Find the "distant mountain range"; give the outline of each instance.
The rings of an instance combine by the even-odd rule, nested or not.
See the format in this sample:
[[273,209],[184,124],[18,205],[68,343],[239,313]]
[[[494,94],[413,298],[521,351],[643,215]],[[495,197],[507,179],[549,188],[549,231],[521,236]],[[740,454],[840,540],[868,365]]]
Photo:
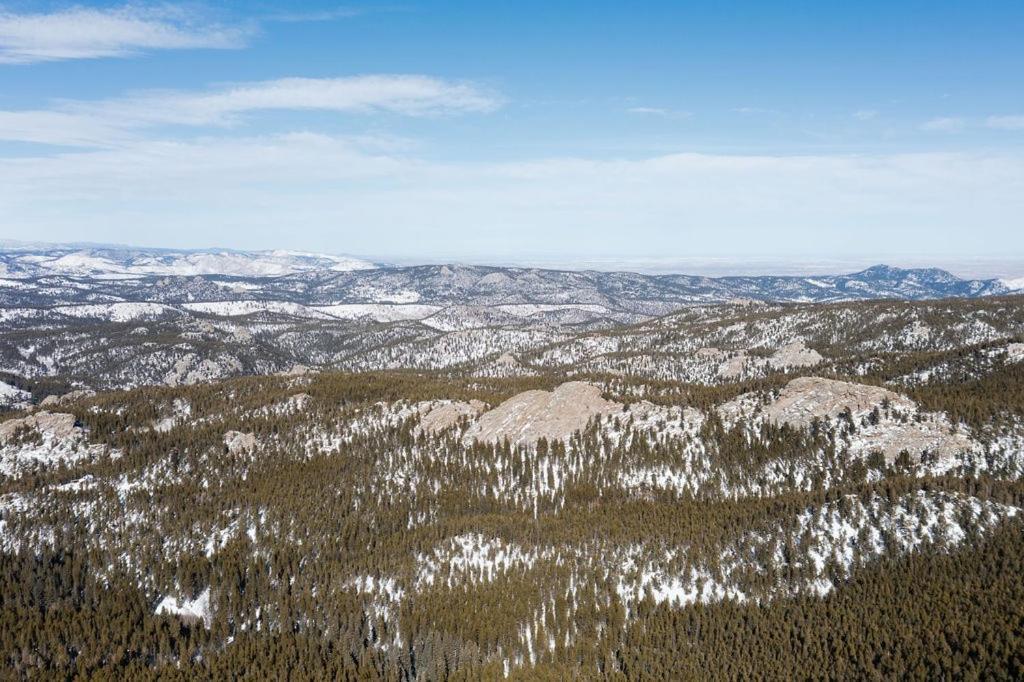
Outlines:
[[[39,306],[128,301],[168,302],[275,301],[306,305],[375,304],[433,306],[526,304],[592,306],[625,313],[655,316],[686,304],[723,302],[741,299],[781,302],[825,302],[890,298],[907,300],[1000,295],[1017,291],[1024,282],[993,279],[961,279],[941,269],[903,269],[880,265],[850,274],[820,276],[739,276],[711,277],[676,274],[651,275],[625,272],[575,271],[532,268],[455,265],[384,266],[359,258],[288,251],[174,250],[88,245],[0,244],[0,293],[0,306]],[[32,281],[46,278],[45,286],[36,286]]]
[[269,251],[195,250],[147,249],[121,246],[93,245],[48,245],[0,241],[0,276],[19,278],[59,275],[75,277],[113,278],[149,276],[177,276],[222,275],[253,277],[272,277],[313,270],[343,271],[371,268],[376,264],[357,258],[281,250]]
[[[938,269],[901,269],[880,265],[847,275],[718,277],[443,264],[395,267],[347,257],[288,252],[174,251],[83,244],[70,246],[22,245],[0,250],[0,379],[10,386],[0,405],[24,402],[25,381],[66,376],[91,387],[113,388],[158,383],[191,383],[244,374],[269,374],[299,366],[359,371],[389,369],[470,369],[485,376],[507,376],[535,370],[521,366],[521,359],[546,365],[571,357],[576,365],[617,372],[621,363],[639,363],[678,379],[684,369],[662,366],[682,356],[664,337],[663,325],[674,315],[716,316],[738,310],[754,319],[788,309],[803,322],[817,321],[827,332],[840,323],[877,332],[879,325],[897,325],[888,346],[912,346],[925,334],[922,320],[912,320],[900,311],[912,301],[959,298],[986,310],[986,320],[955,327],[959,338],[987,342],[994,328],[1010,324],[1002,302],[985,299],[1014,292],[1000,280],[965,280]],[[714,356],[685,377],[716,376],[723,359]],[[650,323],[652,333],[619,345],[625,328]],[[621,353],[660,347],[656,355],[628,361]],[[767,344],[776,332],[764,329],[749,347]],[[919,305],[945,310],[951,303]],[[724,340],[745,332],[736,326]],[[863,312],[877,304],[884,312]]]

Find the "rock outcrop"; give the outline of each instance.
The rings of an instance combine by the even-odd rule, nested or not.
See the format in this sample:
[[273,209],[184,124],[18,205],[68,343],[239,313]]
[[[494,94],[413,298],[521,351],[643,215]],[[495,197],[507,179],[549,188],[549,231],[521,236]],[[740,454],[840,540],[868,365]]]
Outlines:
[[0,443],[6,443],[17,433],[26,429],[35,431],[42,436],[58,440],[64,440],[82,435],[82,429],[76,426],[76,419],[73,414],[63,413],[53,413],[45,411],[41,411],[26,417],[6,421],[0,424]]
[[91,397],[95,395],[94,391],[87,389],[79,389],[59,396],[55,395],[48,396],[39,403],[39,408],[50,408],[75,402],[79,400]]
[[814,366],[821,363],[824,358],[816,351],[806,347],[803,341],[797,341],[780,347],[768,360],[768,364],[775,369],[783,369],[793,367],[803,367]]
[[741,379],[746,371],[760,372],[766,369],[777,370],[815,366],[821,363],[824,359],[820,353],[807,347],[802,340],[781,346],[768,358],[750,356],[744,349],[731,357],[726,357],[726,353],[714,348],[703,348],[697,351],[697,356],[722,361],[718,370],[719,376],[724,379]]
[[472,400],[468,402],[452,401],[439,401],[421,414],[420,427],[423,431],[430,433],[437,433],[456,425],[463,417],[472,418],[481,413],[487,407],[481,400]]
[[741,377],[746,366],[748,358],[744,352],[740,353],[726,360],[719,368],[719,374],[722,378],[729,379],[736,379]]
[[251,433],[246,433],[235,431],[229,431],[224,434],[224,443],[229,453],[234,455],[252,452],[255,449],[257,442],[255,435]]
[[1024,343],[1012,343],[1007,346],[1007,353],[1006,362],[1013,363],[1024,361]]
[[814,377],[800,377],[789,382],[776,399],[766,403],[759,394],[746,394],[720,406],[719,415],[727,426],[764,420],[777,424],[807,429],[815,419],[835,421],[841,414],[849,413],[855,425],[847,441],[849,453],[858,456],[865,456],[880,451],[890,465],[906,450],[913,462],[921,462],[926,452],[933,460],[950,461],[959,453],[976,449],[979,444],[963,430],[955,429],[943,413],[921,413],[916,403],[905,396],[881,387]]
[[466,432],[466,439],[487,442],[496,442],[508,439],[511,443],[520,445],[536,443],[539,439],[556,440],[567,438],[577,431],[584,429],[592,418],[622,412],[623,405],[602,398],[600,388],[584,382],[567,382],[559,386],[553,391],[533,390],[520,393],[480,416]]
[[970,436],[961,431],[954,431],[943,415],[930,415],[926,420],[919,422],[896,423],[888,421],[861,429],[851,441],[850,448],[851,454],[865,456],[875,452],[881,452],[887,464],[893,464],[904,450],[914,463],[921,461],[925,453],[938,462],[950,461],[959,453],[972,450],[978,445]]
[[891,405],[909,411],[916,410],[916,405],[906,397],[880,387],[833,380],[817,377],[800,377],[789,382],[778,397],[765,411],[765,416],[774,423],[802,427],[809,426],[814,419],[833,418],[848,410],[853,414],[868,412],[888,400]]

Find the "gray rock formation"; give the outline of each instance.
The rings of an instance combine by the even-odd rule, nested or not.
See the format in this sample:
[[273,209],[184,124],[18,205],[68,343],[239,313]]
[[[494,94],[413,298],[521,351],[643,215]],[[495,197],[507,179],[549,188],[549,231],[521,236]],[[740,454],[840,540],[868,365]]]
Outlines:
[[19,431],[23,429],[31,429],[44,436],[60,440],[68,439],[81,434],[81,429],[75,426],[76,420],[74,414],[62,413],[53,413],[42,411],[23,418],[8,420],[0,424],[0,443],[7,442]]
[[803,367],[814,366],[822,362],[823,358],[817,351],[806,347],[802,340],[780,347],[768,360],[768,364],[775,369],[782,369],[792,367]]
[[420,426],[423,431],[430,433],[437,433],[453,426],[464,417],[472,418],[481,413],[487,406],[479,400],[472,400],[468,402],[452,401],[438,401],[423,413],[420,422]]
[[868,412],[888,399],[892,406],[911,411],[916,410],[916,405],[907,398],[889,390],[879,387],[814,377],[800,377],[789,382],[778,397],[765,411],[766,417],[774,423],[803,427],[809,426],[815,418],[835,417],[847,410],[854,414]]
[[554,391],[532,390],[521,393],[505,401],[495,408],[481,415],[467,431],[465,437],[469,441],[496,442],[508,439],[511,443],[520,445],[536,443],[541,437],[550,440],[565,439],[577,431],[584,429],[593,417],[611,415],[622,411],[623,405],[603,399],[599,388],[584,382],[567,382],[557,387]]
[[224,434],[224,442],[227,449],[230,454],[241,454],[251,452],[255,449],[257,442],[255,435],[251,433],[244,433],[236,431],[229,431]]

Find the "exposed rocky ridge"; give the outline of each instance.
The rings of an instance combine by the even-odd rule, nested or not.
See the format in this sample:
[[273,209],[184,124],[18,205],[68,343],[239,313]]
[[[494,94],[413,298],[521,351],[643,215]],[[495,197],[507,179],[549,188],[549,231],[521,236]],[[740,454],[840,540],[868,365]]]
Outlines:
[[466,441],[498,442],[506,440],[517,445],[535,443],[542,438],[549,440],[562,440],[585,428],[592,418],[621,412],[623,406],[602,398],[600,388],[583,382],[568,382],[560,385],[553,391],[534,390],[520,393],[480,416],[465,433]]
[[479,400],[473,400],[468,402],[452,401],[438,401],[427,407],[425,411],[421,412],[420,423],[422,430],[431,433],[437,433],[455,425],[463,418],[471,419],[481,413],[487,406]]
[[668,421],[698,423],[703,421],[702,415],[691,408],[664,408],[643,400],[629,405],[605,399],[601,388],[590,383],[575,381],[561,384],[552,391],[532,390],[519,393],[492,409],[476,416],[477,407],[460,408],[459,416],[468,415],[471,421],[463,436],[465,442],[477,441],[491,443],[507,441],[514,445],[532,445],[543,439],[549,441],[564,441],[584,429],[595,419],[608,419],[618,427],[626,425],[654,427],[656,433],[677,435],[678,428],[665,425]]
[[76,426],[76,419],[73,414],[63,413],[53,413],[45,411],[41,411],[22,418],[12,419],[0,423],[0,443],[8,442],[18,433],[28,431],[37,433],[44,437],[60,440],[68,439],[81,433],[81,429]]
[[845,411],[859,416],[888,401],[893,407],[913,411],[916,406],[908,399],[892,391],[879,387],[815,377],[800,377],[789,382],[775,401],[765,409],[765,417],[777,424],[785,423],[796,427],[806,427],[816,418],[835,418]]
[[917,463],[925,457],[948,463],[961,452],[978,450],[979,444],[964,430],[953,426],[945,415],[936,413],[922,413],[917,404],[905,396],[881,387],[816,377],[800,377],[789,382],[776,398],[764,404],[762,395],[745,394],[718,407],[719,415],[728,426],[760,420],[805,429],[818,422],[828,428],[840,427],[843,418],[847,419],[845,446],[852,455],[867,456],[874,452],[881,452],[890,465],[905,451]]
[[235,431],[229,431],[224,434],[224,443],[227,450],[230,454],[241,454],[251,452],[255,449],[257,442],[255,435],[251,433]]
[[1019,362],[1024,361],[1024,343],[1010,343],[1007,348],[1007,362]]
[[768,360],[768,364],[775,369],[784,369],[794,367],[808,367],[820,364],[824,359],[822,355],[815,350],[807,348],[803,340],[798,340],[780,347]]
[[49,396],[40,402],[39,407],[44,409],[69,404],[95,395],[95,391],[87,389],[81,389],[68,392],[60,396],[54,395]]
[[816,351],[807,347],[801,338],[779,348],[768,358],[750,356],[746,350],[731,353],[715,348],[701,348],[696,352],[699,358],[724,359],[718,369],[718,375],[724,379],[740,379],[747,373],[759,370],[783,370],[815,366],[824,361],[824,357]]

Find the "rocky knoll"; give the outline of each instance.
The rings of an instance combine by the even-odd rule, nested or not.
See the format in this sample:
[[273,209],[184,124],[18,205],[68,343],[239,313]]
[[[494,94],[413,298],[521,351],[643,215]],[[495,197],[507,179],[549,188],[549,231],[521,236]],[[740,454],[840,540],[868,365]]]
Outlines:
[[234,455],[251,452],[256,448],[257,440],[254,434],[241,432],[232,430],[225,433],[223,438],[226,449],[229,453]]
[[45,409],[68,404],[94,396],[95,392],[91,390],[75,390],[59,396],[55,395],[48,396],[39,403],[39,407]]
[[553,391],[533,390],[520,393],[480,416],[465,432],[466,441],[498,442],[507,439],[512,443],[521,445],[536,442],[542,438],[553,440],[567,438],[577,431],[584,429],[593,417],[611,415],[622,411],[623,405],[603,399],[600,388],[584,382],[567,382],[559,386]]
[[96,458],[108,452],[107,446],[101,445],[89,446],[86,441],[86,433],[81,426],[77,426],[74,414],[41,411],[21,418],[10,419],[0,424],[0,477],[18,477],[33,469],[77,462],[85,458]]
[[775,401],[765,411],[765,416],[774,423],[803,427],[809,426],[814,419],[834,418],[848,409],[854,415],[872,411],[876,406],[881,407],[887,400],[891,407],[911,411],[916,410],[916,405],[904,396],[880,387],[833,380],[816,377],[800,377],[789,382]]
[[814,366],[822,362],[824,358],[820,353],[807,347],[802,340],[781,347],[768,359],[768,363],[772,368],[781,369],[792,367],[803,367]]
[[5,443],[12,439],[17,433],[27,430],[34,431],[43,436],[59,440],[68,439],[81,433],[81,429],[75,427],[76,420],[74,415],[65,413],[53,413],[42,411],[23,418],[13,419],[0,423],[0,443]]
[[438,433],[457,424],[461,418],[473,418],[486,408],[486,404],[478,400],[472,400],[468,402],[454,401],[438,401],[426,407],[420,419],[420,428],[424,431],[430,433]]
[[1019,362],[1024,361],[1024,343],[1010,343],[1007,348],[1007,362]]
[[823,356],[815,350],[807,347],[802,339],[779,347],[771,356],[766,358],[752,357],[744,349],[733,355],[715,348],[703,348],[697,351],[697,356],[721,362],[718,372],[723,379],[739,379],[747,372],[767,369],[776,370],[816,366],[824,360]]
[[848,412],[854,423],[846,442],[851,455],[866,456],[874,452],[882,452],[887,463],[893,463],[905,450],[914,462],[921,462],[926,452],[932,462],[949,463],[960,453],[976,449],[979,445],[965,430],[955,428],[943,413],[921,413],[916,403],[905,396],[881,387],[814,377],[803,377],[791,380],[776,398],[766,403],[760,394],[746,394],[720,406],[719,414],[726,425],[763,421],[807,429],[815,419],[831,422],[835,428],[838,416]]

